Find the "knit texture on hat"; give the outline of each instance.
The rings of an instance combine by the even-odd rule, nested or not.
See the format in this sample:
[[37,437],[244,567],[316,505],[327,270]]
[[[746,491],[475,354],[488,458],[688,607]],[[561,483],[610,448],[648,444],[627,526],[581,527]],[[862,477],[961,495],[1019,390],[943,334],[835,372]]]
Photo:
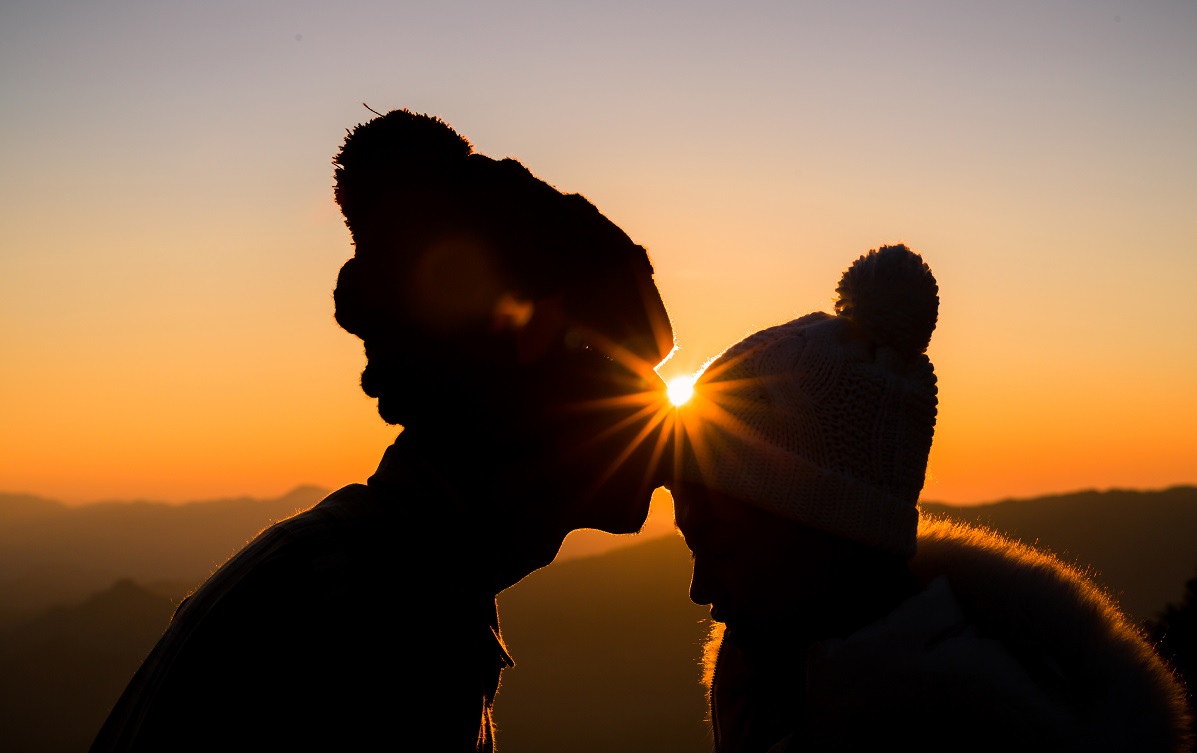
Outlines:
[[681,478],[713,488],[750,504],[818,529],[906,556],[914,554],[918,520],[917,501],[923,485],[936,417],[937,391],[934,369],[925,353],[938,313],[938,287],[926,263],[904,245],[882,247],[858,258],[840,281],[835,315],[818,312],[753,334],[712,361],[696,385],[695,398],[682,410],[685,441]]

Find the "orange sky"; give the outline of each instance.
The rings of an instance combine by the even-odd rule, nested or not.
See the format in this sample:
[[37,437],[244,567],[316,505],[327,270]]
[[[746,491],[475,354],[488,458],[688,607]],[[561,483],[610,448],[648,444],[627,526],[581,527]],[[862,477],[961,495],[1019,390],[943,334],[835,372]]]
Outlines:
[[749,332],[830,305],[839,274],[858,254],[884,243],[905,242],[925,256],[941,284],[940,324],[929,350],[941,382],[941,411],[924,498],[963,503],[1087,488],[1152,488],[1197,481],[1197,337],[1197,182],[1197,5],[1179,2],[944,4],[607,3],[599,11],[532,2],[491,5],[212,3],[188,9],[125,2],[98,7],[16,2],[0,11],[0,158],[0,490],[35,493],[75,503],[116,498],[187,499],[282,493],[301,482],[331,487],[365,479],[394,435],[356,385],[363,360],[359,343],[332,321],[331,288],[351,245],[331,197],[331,160],[346,130],[378,110],[405,107],[442,116],[491,157],[514,156],[560,190],[581,192],[650,252],[678,335],[679,351],[662,374],[689,372]]

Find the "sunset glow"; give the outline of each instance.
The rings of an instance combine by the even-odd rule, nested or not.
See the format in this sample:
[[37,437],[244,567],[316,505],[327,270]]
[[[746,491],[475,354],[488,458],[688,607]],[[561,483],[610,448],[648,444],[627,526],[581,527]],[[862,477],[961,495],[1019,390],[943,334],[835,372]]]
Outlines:
[[[366,479],[399,429],[384,424],[358,382],[365,360],[360,341],[335,325],[331,294],[341,265],[355,250],[332,195],[332,158],[350,127],[400,106],[441,116],[490,158],[512,157],[562,192],[582,194],[648,253],[677,337],[677,352],[657,371],[666,382],[689,374],[747,334],[831,306],[831,286],[856,256],[882,244],[904,242],[928,260],[940,285],[940,319],[929,350],[941,391],[924,498],[964,503],[1088,488],[1157,488],[1196,481],[1197,367],[1197,242],[1190,217],[1197,200],[1197,77],[1193,76],[1197,5],[975,4],[705,4],[683,15],[665,3],[544,8],[524,2],[471,8],[367,2],[287,7],[166,4],[153,11],[118,0],[103,5],[17,3],[0,26],[6,116],[0,126],[0,417],[0,490],[38,494],[74,503],[140,498],[168,500],[278,494],[305,482],[330,489]],[[503,312],[518,324],[529,312],[516,305]]]

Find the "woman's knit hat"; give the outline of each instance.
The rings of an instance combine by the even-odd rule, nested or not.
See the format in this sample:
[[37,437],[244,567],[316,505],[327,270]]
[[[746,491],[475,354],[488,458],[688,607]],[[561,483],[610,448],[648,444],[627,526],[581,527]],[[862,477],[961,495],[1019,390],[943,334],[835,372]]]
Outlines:
[[701,484],[763,509],[820,530],[905,556],[914,554],[918,519],[917,500],[922,489],[936,420],[937,388],[933,367],[925,352],[937,320],[938,286],[928,266],[904,245],[884,246],[858,258],[840,280],[834,316],[819,311],[751,335],[711,362],[696,384],[694,397],[680,411],[680,479]]

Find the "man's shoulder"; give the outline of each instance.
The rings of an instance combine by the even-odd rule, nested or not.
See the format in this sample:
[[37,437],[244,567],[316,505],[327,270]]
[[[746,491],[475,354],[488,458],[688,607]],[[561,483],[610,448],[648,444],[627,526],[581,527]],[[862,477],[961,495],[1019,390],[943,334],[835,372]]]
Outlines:
[[[378,585],[394,580],[393,572],[378,566],[385,553],[368,551],[362,544],[364,532],[378,532],[377,510],[387,503],[364,485],[350,485],[334,492],[313,507],[269,526],[222,566],[179,606],[168,628],[125,691],[94,751],[123,749],[132,740],[152,740],[140,749],[168,749],[164,741],[201,718],[207,731],[194,733],[202,740],[229,733],[236,718],[253,725],[280,720],[277,735],[295,737],[292,727],[300,712],[318,698],[325,711],[349,697],[365,705],[373,700],[364,690],[373,675],[395,671],[402,664],[404,645],[384,633],[386,605]],[[259,734],[267,727],[251,726],[250,734]],[[172,740],[170,745],[192,750],[187,744]]]
[[354,483],[342,487],[330,493],[310,509],[323,508],[335,508],[356,509],[376,502],[376,492],[366,484],[360,483]]
[[378,560],[380,547],[385,547],[385,539],[394,533],[389,519],[390,507],[374,490],[363,484],[352,484],[334,491],[312,507],[273,524],[263,530],[214,574],[213,579],[218,579],[225,570],[229,577],[237,581],[249,575],[264,577],[272,573],[285,578],[291,578],[295,570],[331,572],[359,567],[363,561]]
[[276,528],[282,531],[300,531],[307,528],[316,528],[333,524],[337,520],[352,520],[380,512],[382,508],[376,492],[365,484],[351,484],[333,491],[311,507],[279,521],[263,531],[262,535]]

